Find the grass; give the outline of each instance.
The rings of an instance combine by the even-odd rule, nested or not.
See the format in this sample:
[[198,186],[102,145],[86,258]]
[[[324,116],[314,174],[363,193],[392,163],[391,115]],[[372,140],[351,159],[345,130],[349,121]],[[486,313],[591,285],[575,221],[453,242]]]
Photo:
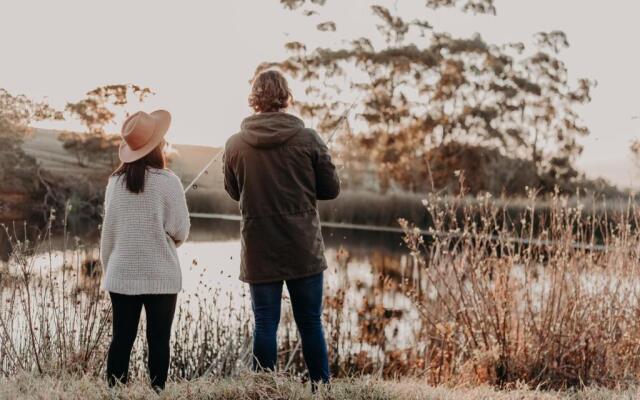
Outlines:
[[[481,384],[487,382],[500,386],[517,381],[545,388],[574,387],[596,384],[610,387],[637,382],[640,372],[637,356],[640,346],[638,311],[640,307],[640,265],[637,258],[640,236],[636,227],[640,213],[633,202],[620,212],[608,215],[593,207],[587,210],[581,203],[572,208],[562,197],[552,198],[545,213],[539,215],[535,195],[531,194],[529,203],[519,220],[513,221],[505,217],[506,209],[487,198],[482,202],[465,205],[461,214],[455,202],[443,202],[436,197],[425,200],[428,213],[432,216],[434,237],[429,243],[411,224],[401,220],[406,232],[405,241],[421,268],[420,277],[407,287],[421,316],[423,337],[429,337],[417,352],[405,354],[410,357],[422,357],[431,383],[458,382]],[[541,245],[525,246],[511,239],[541,240]],[[594,244],[599,242],[604,246],[603,252],[574,244]]]
[[[357,191],[344,191],[336,200],[319,202],[319,212],[322,221],[328,222],[360,224],[379,226],[390,226],[397,227],[398,217],[410,220],[422,226],[427,225],[427,218],[421,201],[425,195],[415,194],[397,194],[383,195],[369,192]],[[190,212],[203,213],[229,214],[234,215],[239,214],[238,203],[229,198],[228,194],[222,189],[217,190],[199,188],[191,191],[186,195]]]
[[[53,248],[51,227],[53,215],[42,236],[31,240],[26,235],[20,236],[17,230],[5,226],[4,236],[9,238],[11,257],[7,264],[0,264],[0,374],[7,376],[23,371],[36,371],[40,373],[98,373],[104,368],[105,356],[111,332],[111,311],[107,294],[99,288],[101,273],[97,259],[98,252],[95,247],[65,233],[60,256]],[[207,372],[224,375],[232,374],[247,357],[249,331],[247,310],[241,307],[237,308],[229,307],[234,302],[204,284],[200,293],[182,297],[175,316],[172,346],[172,369],[174,378],[195,378]],[[144,374],[144,359],[146,355],[145,339],[137,341],[132,358],[132,376]]]
[[208,377],[189,381],[169,382],[165,391],[158,396],[144,382],[136,381],[126,386],[113,389],[108,388],[104,380],[87,375],[75,376],[71,375],[58,377],[21,374],[0,380],[0,399],[52,400],[149,399],[202,400],[300,400],[308,399],[327,400],[528,400],[580,399],[585,400],[632,400],[640,393],[634,388],[622,390],[612,390],[600,388],[585,388],[579,391],[567,391],[561,392],[532,390],[524,387],[505,390],[499,390],[486,386],[467,388],[432,387],[419,380],[411,379],[385,381],[377,379],[365,378],[339,379],[334,381],[330,388],[322,388],[314,397],[310,392],[309,388],[292,379],[277,375],[256,375],[244,373],[238,377],[221,379]]
[[[385,194],[362,191],[345,190],[336,200],[318,202],[321,221],[329,222],[391,227],[398,227],[398,219],[404,219],[424,228],[433,225],[432,215],[426,212],[422,201],[427,197],[441,206],[454,206],[458,219],[469,208],[478,209],[483,203],[484,196],[443,196],[435,194],[411,193],[393,193]],[[629,200],[596,198],[581,198],[577,196],[563,199],[563,205],[554,204],[554,195],[543,198],[537,198],[535,206],[538,216],[549,216],[558,206],[575,208],[579,205],[599,218],[616,216],[628,207]],[[189,191],[187,198],[190,212],[239,215],[238,203],[232,200],[223,189],[209,189],[205,187]],[[526,198],[505,198],[491,199],[491,204],[503,211],[503,217],[513,222],[513,228],[518,228],[518,222],[531,205],[530,199]],[[537,224],[550,221],[538,217]],[[636,220],[628,221],[635,226]],[[482,217],[478,214],[477,219]]]
[[[62,142],[57,137],[59,132],[37,129],[25,139],[23,146],[26,153],[36,158],[40,164],[67,188],[65,194],[71,196],[76,206],[76,217],[90,218],[95,221],[100,218],[104,186],[111,167],[104,163],[94,163],[91,168],[79,166],[75,156],[62,146]],[[424,227],[431,224],[420,201],[427,195],[422,193],[392,192],[383,194],[359,190],[344,190],[338,199],[332,201],[320,202],[319,209],[323,221],[397,227],[397,218],[402,218]],[[238,205],[223,191],[221,156],[199,179],[195,189],[188,192],[188,203],[191,211],[206,213],[239,214]],[[208,161],[222,149],[203,146],[174,145],[176,152],[170,166],[181,179],[184,185],[188,184]],[[24,218],[27,214],[24,206],[25,200],[17,198],[12,202],[9,193],[1,193],[6,199],[0,199],[0,219]],[[511,217],[515,218],[526,209],[526,199],[498,199],[494,201],[505,207]],[[595,201],[600,212],[621,207],[617,198],[615,204]],[[537,206],[539,212],[549,209],[549,203],[540,199]],[[569,202],[587,204],[595,200],[573,198]],[[464,199],[448,198],[449,201],[474,202],[475,198],[465,197]],[[69,181],[68,176],[73,176],[73,181]],[[448,199],[444,196],[437,196],[441,199]],[[3,208],[3,200],[8,203]]]
[[[335,377],[372,376],[387,379],[401,377],[439,387],[446,385],[480,387],[487,385],[508,390],[524,382],[531,387],[549,390],[589,387],[623,388],[636,386],[640,379],[640,262],[640,233],[636,228],[640,213],[633,202],[615,212],[594,203],[582,203],[556,196],[541,202],[532,192],[527,200],[519,202],[520,214],[511,216],[509,203],[485,197],[469,201],[428,195],[425,204],[433,235],[425,237],[407,221],[402,221],[408,255],[398,262],[372,252],[367,276],[351,274],[351,263],[358,264],[344,248],[335,255],[339,268],[331,273],[336,285],[326,292],[324,313],[332,373]],[[25,373],[64,378],[66,373],[101,376],[109,338],[110,312],[107,298],[97,287],[99,272],[87,277],[83,270],[95,251],[78,242],[64,261],[63,277],[34,267],[34,256],[51,251],[48,240],[11,239],[12,255],[9,265],[10,283],[0,291],[0,376],[8,378]],[[191,379],[196,387],[204,375],[232,379],[245,370],[250,358],[251,314],[247,308],[230,309],[227,305],[243,303],[205,287],[201,292],[182,298],[175,321],[170,374],[174,380]],[[300,376],[305,370],[291,316],[285,313],[280,338],[279,370],[289,376]],[[138,340],[133,358],[132,376],[144,377],[145,340]],[[603,252],[573,245],[602,243]],[[512,238],[540,241],[538,245],[526,246]],[[396,301],[408,304],[406,310],[398,307]],[[363,391],[380,386],[366,384]]]

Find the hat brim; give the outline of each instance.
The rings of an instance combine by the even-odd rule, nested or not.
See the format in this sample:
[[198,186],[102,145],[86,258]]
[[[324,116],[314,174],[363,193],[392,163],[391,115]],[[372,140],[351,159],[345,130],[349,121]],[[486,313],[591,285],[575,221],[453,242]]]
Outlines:
[[161,143],[168,130],[171,123],[171,114],[165,110],[158,110],[149,114],[157,120],[156,127],[149,141],[145,145],[138,149],[134,150],[129,147],[127,143],[123,140],[119,149],[119,158],[122,163],[130,163],[139,160],[148,154]]

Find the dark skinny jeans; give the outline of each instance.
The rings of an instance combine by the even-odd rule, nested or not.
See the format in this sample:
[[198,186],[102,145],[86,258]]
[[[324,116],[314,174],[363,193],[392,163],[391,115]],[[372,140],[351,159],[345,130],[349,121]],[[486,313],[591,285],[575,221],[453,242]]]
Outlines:
[[142,308],[144,305],[147,323],[146,335],[148,343],[148,365],[151,383],[155,390],[163,390],[167,379],[170,357],[170,346],[171,328],[176,306],[177,294],[137,295],[125,295],[110,292],[112,307],[113,322],[112,339],[109,349],[107,361],[107,379],[109,386],[114,386],[118,381],[127,384],[130,356],[137,334],[138,326]]
[[[294,318],[301,337],[303,354],[309,373],[310,380],[315,384],[319,382],[328,383],[329,379],[328,354],[321,320],[322,312],[323,288],[323,274],[321,273],[310,277],[285,281],[290,295]],[[255,324],[253,347],[254,360],[253,365],[254,370],[275,370],[277,358],[277,331],[280,319],[283,280],[274,283],[251,284],[250,287]]]

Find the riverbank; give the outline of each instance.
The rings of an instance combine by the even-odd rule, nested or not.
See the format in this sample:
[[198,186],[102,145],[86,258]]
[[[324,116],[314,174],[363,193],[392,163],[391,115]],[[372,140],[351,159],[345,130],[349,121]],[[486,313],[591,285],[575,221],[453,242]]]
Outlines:
[[335,380],[330,390],[324,390],[315,397],[310,394],[309,388],[292,379],[275,375],[256,375],[245,373],[239,377],[222,379],[212,378],[201,378],[193,381],[171,382],[159,397],[142,381],[136,381],[123,388],[110,390],[102,379],[87,375],[58,378],[28,374],[23,374],[10,378],[0,378],[0,399],[68,400],[75,399],[97,400],[106,399],[131,399],[142,400],[147,399],[232,400],[278,400],[282,399],[357,400],[373,399],[406,400],[543,400],[569,399],[600,400],[634,399],[640,393],[637,389],[613,390],[591,388],[570,392],[539,391],[522,388],[510,390],[499,390],[486,386],[471,388],[462,388],[432,387],[418,380],[385,381],[367,378]]

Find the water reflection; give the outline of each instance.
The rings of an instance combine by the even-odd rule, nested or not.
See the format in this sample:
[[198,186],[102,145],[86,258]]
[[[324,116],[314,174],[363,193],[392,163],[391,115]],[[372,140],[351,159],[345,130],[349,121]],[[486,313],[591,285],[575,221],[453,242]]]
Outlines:
[[[366,355],[364,362],[371,365],[371,359],[382,358],[388,349],[413,347],[421,327],[420,319],[410,299],[404,295],[401,286],[406,279],[414,279],[416,269],[402,244],[402,238],[399,234],[337,229],[323,229],[329,268],[326,275],[325,319],[330,342],[339,347],[331,348],[336,360],[345,359],[349,365],[349,357]],[[237,330],[249,321],[250,300],[247,286],[238,279],[240,247],[239,223],[234,221],[193,219],[190,239],[178,251],[183,273],[183,291],[179,297],[181,313],[176,329],[183,331],[180,337],[186,337],[199,329],[197,325],[190,325],[191,318],[208,320],[206,315],[218,315],[212,319],[227,318],[220,324],[228,331]],[[53,279],[58,282],[64,281],[77,286],[76,294],[94,288],[90,283],[100,276],[95,271],[95,261],[99,256],[97,248],[98,236],[89,226],[82,235],[69,237],[66,241],[59,235],[40,248],[40,254],[33,258],[33,273],[47,275],[50,265],[59,275]],[[293,346],[297,339],[291,316],[288,295],[285,288],[283,306],[283,325],[281,332],[284,342]],[[63,253],[65,247],[75,249]],[[210,332],[222,332],[216,328]]]
[[[449,241],[430,247],[426,255],[427,268],[417,266],[404,247],[400,234],[338,229],[323,229],[329,266],[327,274],[324,318],[333,372],[337,375],[356,373],[373,373],[391,377],[426,369],[432,372],[430,381],[441,383],[441,373],[458,374],[455,364],[447,364],[480,338],[495,340],[510,328],[506,323],[493,323],[499,317],[519,327],[515,335],[536,335],[535,323],[558,307],[580,305],[582,311],[597,314],[603,298],[610,304],[623,304],[625,309],[632,310],[640,283],[626,262],[629,252],[624,248],[617,252],[595,254],[582,251],[573,253],[569,264],[564,250],[550,263],[544,258],[533,257],[529,263],[518,256],[504,257],[497,252],[489,254],[483,246],[453,253]],[[252,325],[247,286],[238,280],[240,247],[239,224],[233,221],[194,220],[191,240],[178,250],[183,269],[184,287],[174,325],[172,376],[179,378],[197,377],[208,371],[223,375],[237,373],[238,367],[250,363]],[[57,236],[50,247],[58,250],[32,257],[34,283],[20,285],[21,275],[17,274],[15,288],[22,286],[15,297],[10,280],[3,291],[3,270],[0,264],[0,320],[8,321],[9,333],[4,332],[21,352],[11,359],[0,355],[0,369],[17,372],[23,362],[32,365],[36,356],[42,353],[28,339],[35,336],[45,349],[52,337],[66,349],[85,349],[106,342],[110,320],[108,296],[96,288],[97,279],[91,277],[97,255],[96,235],[84,234],[69,240],[75,250],[63,255],[64,240]],[[305,370],[299,349],[299,344],[285,291],[280,338],[279,368],[300,372]],[[66,274],[72,287],[36,278],[52,264],[55,277]],[[104,361],[104,353],[96,351],[83,355],[86,369],[93,369],[92,358]],[[142,371],[144,349],[139,344],[135,367]],[[33,315],[37,329],[32,329],[26,318]],[[72,345],[66,346],[67,337],[73,339]],[[633,317],[620,314],[621,321]],[[63,358],[60,365],[67,365],[67,358]],[[0,335],[0,353],[4,347]]]
[[[394,338],[399,346],[403,346],[415,327],[409,322],[417,317],[409,299],[403,295],[400,286],[407,279],[411,279],[415,274],[413,263],[402,243],[401,235],[392,233],[325,228],[323,232],[329,269],[326,275],[327,307],[341,307],[345,312],[340,323],[346,322],[353,332],[357,332],[372,345],[377,345],[381,337]],[[183,293],[179,296],[186,303],[189,296],[219,296],[230,299],[229,309],[249,309],[248,287],[238,279],[240,247],[239,223],[234,221],[203,219],[193,219],[190,240],[177,250],[183,271]],[[34,273],[48,272],[49,265],[61,272],[63,264],[81,265],[77,274],[73,273],[71,279],[75,281],[81,291],[84,281],[96,276],[95,261],[98,257],[97,244],[99,239],[94,229],[85,226],[83,235],[67,238],[66,243],[62,235],[54,236],[51,242],[40,248],[41,254],[34,258]],[[284,307],[288,308],[288,298],[285,291]],[[69,261],[71,257],[83,257],[83,260]],[[72,248],[76,249],[63,254],[63,248]],[[188,308],[195,310],[195,303],[188,303]],[[78,255],[78,246],[86,249]],[[380,335],[381,328],[386,334]]]
[[[398,347],[408,345],[414,329],[420,329],[410,321],[416,321],[418,316],[409,299],[403,293],[400,287],[406,279],[414,279],[415,267],[402,243],[402,237],[398,234],[328,228],[323,228],[329,270],[326,274],[327,307],[339,306],[349,311],[343,317],[349,326],[366,338],[370,338],[371,345],[378,345],[381,337],[396,339]],[[178,250],[183,268],[184,294],[195,293],[204,288],[212,288],[222,295],[227,295],[240,303],[233,305],[239,308],[248,307],[247,286],[238,280],[240,247],[238,223],[233,221],[193,220],[191,239]],[[285,291],[285,308],[288,298]],[[341,304],[331,304],[334,300]]]

